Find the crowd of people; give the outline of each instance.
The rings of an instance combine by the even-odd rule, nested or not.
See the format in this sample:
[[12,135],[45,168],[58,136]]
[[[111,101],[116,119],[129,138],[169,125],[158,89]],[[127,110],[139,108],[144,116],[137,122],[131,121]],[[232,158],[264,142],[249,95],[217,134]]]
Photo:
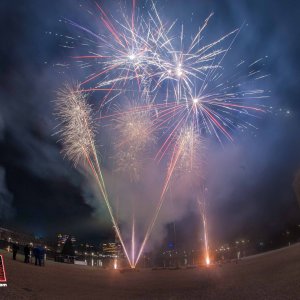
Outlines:
[[[36,245],[35,247],[31,247],[29,244],[25,245],[23,250],[24,254],[24,263],[28,263],[32,262],[32,258],[36,259],[35,260],[35,265],[39,265],[40,266],[45,265],[45,257],[46,253],[44,247],[43,247],[40,245]],[[20,249],[18,243],[13,243],[12,247],[13,259],[14,260],[16,260],[18,252]]]

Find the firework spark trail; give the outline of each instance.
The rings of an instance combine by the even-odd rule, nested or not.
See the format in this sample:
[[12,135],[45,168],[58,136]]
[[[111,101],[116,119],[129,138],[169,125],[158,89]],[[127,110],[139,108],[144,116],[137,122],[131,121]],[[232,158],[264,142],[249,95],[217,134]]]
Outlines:
[[91,114],[92,110],[86,99],[86,95],[81,92],[78,85],[74,87],[66,85],[64,89],[60,90],[57,97],[56,106],[57,115],[61,123],[61,128],[58,132],[62,137],[63,151],[67,157],[77,165],[82,159],[86,160],[95,178],[108,210],[113,224],[126,256],[130,265],[132,265],[124,243],[121,234],[120,230],[114,216],[108,197],[103,176],[100,167],[95,147],[94,138],[95,135],[93,122]]
[[159,202],[155,210],[154,216],[153,217],[148,227],[143,241],[141,245],[139,253],[138,253],[135,265],[137,264],[143,251],[146,244],[149,238],[155,224],[160,211],[164,201],[165,192],[167,191],[167,188],[170,181],[171,177],[172,174],[181,151],[179,150],[178,150],[175,156],[176,157],[173,164],[171,164],[168,171],[163,189],[160,198]]
[[206,217],[204,213],[202,214],[203,222],[204,237],[205,245],[205,259],[206,265],[209,265],[210,263],[209,250],[208,241],[207,228],[206,221]]
[[[125,174],[131,178],[131,181],[136,182],[139,180],[147,149],[151,147],[156,141],[154,134],[153,124],[151,116],[148,110],[144,111],[145,110],[138,109],[136,105],[131,105],[126,114],[115,113],[113,119],[117,133],[117,142],[115,146],[116,150],[115,149],[116,154],[114,159],[116,166],[116,171]],[[134,201],[133,198],[131,202],[132,210],[132,219],[131,242],[131,267],[135,268],[135,224]]]
[[[152,219],[147,229],[144,239],[142,243],[135,262],[135,266],[137,264],[143,251],[146,244],[152,232],[160,211],[164,202],[165,194],[169,187],[170,181],[175,170],[178,165],[178,161],[179,161],[187,155],[192,153],[192,157],[199,149],[200,141],[195,133],[193,128],[188,127],[183,129],[180,133],[173,151],[170,163],[162,191],[160,197],[159,201],[156,208]],[[193,169],[193,166],[189,166],[189,168]],[[186,171],[185,169],[181,171]]]
[[[168,172],[165,181],[159,202],[156,208],[153,219],[147,229],[146,233],[136,260],[135,265],[137,264],[139,260],[146,243],[149,238],[157,219],[165,198],[165,192],[167,191],[174,169],[179,168],[183,172],[191,172],[194,164],[196,151],[192,152],[194,146],[198,149],[197,143],[199,142],[193,137],[197,135],[193,129],[187,129],[186,135],[182,135],[183,138],[180,144],[186,147],[178,147],[177,152],[174,150]],[[140,110],[153,108],[158,109],[162,109],[159,120],[163,120],[167,113],[168,115],[170,108],[172,113],[176,112],[175,108],[179,108],[180,113],[184,112],[182,119],[181,119],[185,125],[189,119],[189,115],[192,115],[191,124],[196,125],[195,118],[195,114],[198,114],[200,109],[205,112],[209,109],[201,107],[206,103],[199,103],[199,99],[193,99],[189,108],[187,109],[186,105],[179,104],[163,106],[147,106],[135,107],[133,110],[135,113]],[[168,148],[171,144],[171,140],[179,126],[182,126],[181,121],[175,121],[176,125],[168,137],[165,142]],[[236,108],[251,109],[262,112],[264,111],[262,109],[232,104]],[[223,129],[215,117],[208,111],[210,118]],[[209,102],[212,106],[214,103],[213,101],[217,102],[214,95],[214,100]],[[231,107],[231,104],[227,105],[225,102],[225,108]],[[121,115],[128,115],[128,110]],[[207,246],[207,234],[205,233],[206,244]],[[205,215],[203,221],[206,227]],[[225,133],[230,137],[230,136],[224,129]],[[162,150],[165,145],[163,143]]]
[[135,268],[135,240],[135,219],[134,214],[133,212],[132,221],[132,236],[131,247],[132,255],[131,259],[132,267]]
[[205,262],[207,266],[210,265],[209,245],[208,238],[207,224],[206,217],[206,205],[204,193],[203,194],[203,201],[202,201],[198,198],[197,197],[197,201],[200,207],[203,224],[204,245],[205,258]]

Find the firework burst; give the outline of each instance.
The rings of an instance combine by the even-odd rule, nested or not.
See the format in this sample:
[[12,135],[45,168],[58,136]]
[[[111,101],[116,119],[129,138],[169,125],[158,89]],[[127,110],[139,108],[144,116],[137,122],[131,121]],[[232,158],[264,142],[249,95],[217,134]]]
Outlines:
[[115,118],[115,129],[117,133],[117,140],[115,144],[115,153],[114,159],[117,171],[124,174],[129,174],[132,181],[137,181],[144,165],[146,155],[154,144],[155,144],[156,140],[153,128],[153,120],[150,111],[136,111],[137,106],[133,106],[125,113],[120,114],[119,117]]
[[189,126],[182,129],[180,133],[178,138],[176,147],[180,147],[180,153],[181,153],[174,170],[174,176],[179,177],[184,177],[188,176],[190,178],[198,179],[201,172],[201,166],[203,154],[203,141],[201,141],[200,136],[193,126]]
[[64,88],[58,91],[57,95],[56,106],[56,113],[61,123],[59,134],[60,134],[62,138],[61,140],[63,144],[63,151],[66,156],[77,165],[79,161],[93,153],[94,149],[95,126],[92,117],[92,109],[87,100],[87,95],[81,91],[78,83],[73,86],[66,84]]
[[117,145],[118,149],[124,145],[130,145],[130,147],[134,147],[138,151],[143,151],[147,148],[155,143],[155,138],[153,130],[153,123],[151,115],[148,111],[137,111],[136,112],[134,108],[124,112],[120,117],[116,119],[116,124],[115,128],[119,133],[120,137],[120,141]]

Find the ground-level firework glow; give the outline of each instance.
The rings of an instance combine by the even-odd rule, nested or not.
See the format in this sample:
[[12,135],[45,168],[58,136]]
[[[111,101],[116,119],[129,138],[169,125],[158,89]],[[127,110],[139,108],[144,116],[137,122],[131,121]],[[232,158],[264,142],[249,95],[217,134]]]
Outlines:
[[209,249],[208,242],[208,237],[207,230],[206,217],[204,213],[202,214],[203,222],[204,239],[205,249],[205,259],[206,265],[209,265],[210,263]]
[[[95,12],[89,12],[99,17],[102,30],[101,34],[78,22],[66,20],[67,24],[80,33],[76,38],[83,47],[76,49],[83,54],[72,57],[76,65],[88,72],[75,88],[68,87],[59,93],[57,101],[57,113],[62,126],[58,132],[61,136],[65,154],[77,165],[81,163],[88,167],[96,181],[112,222],[113,226],[126,258],[131,268],[135,268],[147,246],[173,181],[185,182],[177,178],[189,177],[199,191],[204,177],[203,164],[203,145],[210,139],[214,139],[223,145],[227,141],[234,142],[236,131],[244,132],[247,128],[255,128],[250,119],[262,116],[267,110],[261,101],[269,96],[258,84],[265,76],[260,69],[262,58],[251,63],[244,60],[236,63],[229,76],[223,65],[224,59],[236,40],[241,28],[235,29],[206,43],[203,35],[214,14],[209,15],[189,42],[182,24],[179,31],[177,22],[167,22],[161,17],[155,4],[151,3],[151,9],[144,14],[138,12],[136,1],[132,1],[132,9],[129,15],[124,12],[119,16],[112,18],[100,4],[95,3]],[[114,174],[120,174],[129,182],[138,186],[147,173],[146,166],[158,169],[161,175],[160,193],[153,209],[148,211],[149,220],[144,220],[146,232],[138,232],[136,217],[139,213],[133,200],[127,205],[132,211],[126,225],[130,224],[131,238],[126,241],[112,204],[113,191],[108,189],[103,174],[104,169]],[[113,142],[101,141],[101,156],[96,146],[96,128],[112,128]],[[210,265],[208,234],[205,204],[201,204],[204,239],[205,264]],[[93,97],[97,91],[102,97],[96,104],[97,117],[93,117],[93,109],[88,103],[88,96]],[[112,157],[112,168],[109,163]],[[115,259],[114,268],[118,265]],[[125,195],[117,195],[126,199]],[[128,107],[125,102],[131,103]]]
[[204,253],[205,263],[207,266],[211,264],[209,249],[208,230],[207,222],[207,218],[206,213],[207,215],[206,202],[206,193],[204,193],[208,190],[205,188],[201,196],[202,198],[197,197],[197,201],[199,205],[200,209],[200,213],[202,218],[203,230],[204,249]]

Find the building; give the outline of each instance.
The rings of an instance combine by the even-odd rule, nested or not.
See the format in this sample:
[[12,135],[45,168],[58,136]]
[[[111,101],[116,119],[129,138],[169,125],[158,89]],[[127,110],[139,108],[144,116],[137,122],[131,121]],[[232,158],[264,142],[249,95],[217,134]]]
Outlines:
[[76,239],[75,236],[67,234],[63,234],[59,233],[57,236],[57,252],[60,253],[61,253],[64,246],[67,240],[70,238],[73,245],[76,243]]
[[111,243],[103,243],[102,245],[103,255],[108,256],[114,257],[119,255],[120,254],[122,249],[120,244],[113,242],[109,242]]

